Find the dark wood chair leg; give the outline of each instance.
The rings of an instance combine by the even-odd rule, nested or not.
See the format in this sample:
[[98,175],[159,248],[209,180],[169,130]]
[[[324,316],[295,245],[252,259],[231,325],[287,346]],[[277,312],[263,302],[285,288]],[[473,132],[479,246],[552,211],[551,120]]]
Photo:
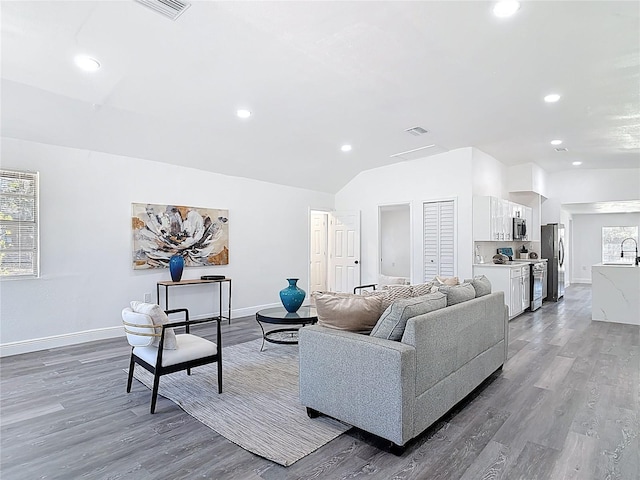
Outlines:
[[134,361],[134,357],[132,353],[131,357],[128,376],[127,389],[126,388],[127,393],[130,393],[131,389],[134,371],[135,362]]
[[150,412],[152,415],[155,411],[155,409],[157,397],[159,385],[160,375],[156,372],[154,375],[154,382],[153,386],[151,404]]
[[188,368],[185,370],[187,371],[187,375],[191,375],[191,370],[192,369]]
[[218,394],[222,393],[222,362],[220,357],[217,362],[218,386]]

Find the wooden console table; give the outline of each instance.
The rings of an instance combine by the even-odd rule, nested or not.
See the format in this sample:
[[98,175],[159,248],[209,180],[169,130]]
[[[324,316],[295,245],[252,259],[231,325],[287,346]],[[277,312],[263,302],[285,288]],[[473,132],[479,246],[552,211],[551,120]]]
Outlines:
[[[221,321],[227,319],[230,325],[231,319],[231,278],[223,278],[225,279],[207,280],[200,279],[184,280],[178,282],[166,281],[157,282],[157,302],[160,306],[160,288],[161,286],[165,288],[165,310],[169,310],[169,287],[182,286],[189,286],[205,284],[218,284],[219,296],[219,316],[213,316],[213,318],[219,318]],[[223,316],[223,284],[226,283],[228,287],[228,314]]]

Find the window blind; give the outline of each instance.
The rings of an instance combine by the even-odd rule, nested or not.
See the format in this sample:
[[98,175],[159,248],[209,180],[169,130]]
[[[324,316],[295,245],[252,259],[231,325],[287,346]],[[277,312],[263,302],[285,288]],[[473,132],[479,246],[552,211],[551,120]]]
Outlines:
[[39,276],[38,250],[38,173],[20,171],[0,170],[0,278]]

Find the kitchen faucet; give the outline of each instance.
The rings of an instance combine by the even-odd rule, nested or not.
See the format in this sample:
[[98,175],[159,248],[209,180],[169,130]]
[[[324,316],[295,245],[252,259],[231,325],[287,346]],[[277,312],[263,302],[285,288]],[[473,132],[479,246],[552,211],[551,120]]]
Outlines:
[[624,254],[625,252],[624,248],[624,244],[627,240],[631,240],[634,241],[635,245],[635,265],[638,266],[640,262],[640,257],[638,254],[638,244],[637,242],[634,238],[630,237],[625,239],[621,242],[621,258],[624,258]]

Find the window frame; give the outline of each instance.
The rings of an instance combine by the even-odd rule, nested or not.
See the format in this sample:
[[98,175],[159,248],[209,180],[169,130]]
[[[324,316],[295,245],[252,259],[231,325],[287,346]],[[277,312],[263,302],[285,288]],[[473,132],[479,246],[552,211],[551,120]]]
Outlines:
[[601,260],[603,264],[608,263],[615,263],[626,264],[633,263],[633,257],[627,255],[623,258],[619,256],[620,252],[619,249],[614,258],[610,253],[605,253],[607,249],[606,245],[614,245],[619,247],[622,240],[617,241],[617,243],[611,242],[605,243],[605,229],[634,229],[636,233],[624,234],[624,238],[633,238],[638,241],[639,228],[635,225],[607,225],[601,227]]
[[[0,189],[0,232],[0,281],[22,279],[40,278],[40,228],[39,189],[39,172],[4,168],[0,168],[0,180],[12,179],[34,181],[33,193],[26,194],[5,192]],[[12,198],[18,200],[25,198],[33,199],[33,218],[28,220],[3,218],[5,213],[4,208],[6,198]],[[33,228],[33,246],[23,247],[20,242],[17,248],[5,248],[3,244],[4,239],[2,235],[6,226],[15,228],[19,230],[24,227]],[[23,271],[7,271],[3,261],[6,252],[16,252],[19,258],[26,252],[31,252],[31,266]],[[17,264],[21,264],[19,259]]]

